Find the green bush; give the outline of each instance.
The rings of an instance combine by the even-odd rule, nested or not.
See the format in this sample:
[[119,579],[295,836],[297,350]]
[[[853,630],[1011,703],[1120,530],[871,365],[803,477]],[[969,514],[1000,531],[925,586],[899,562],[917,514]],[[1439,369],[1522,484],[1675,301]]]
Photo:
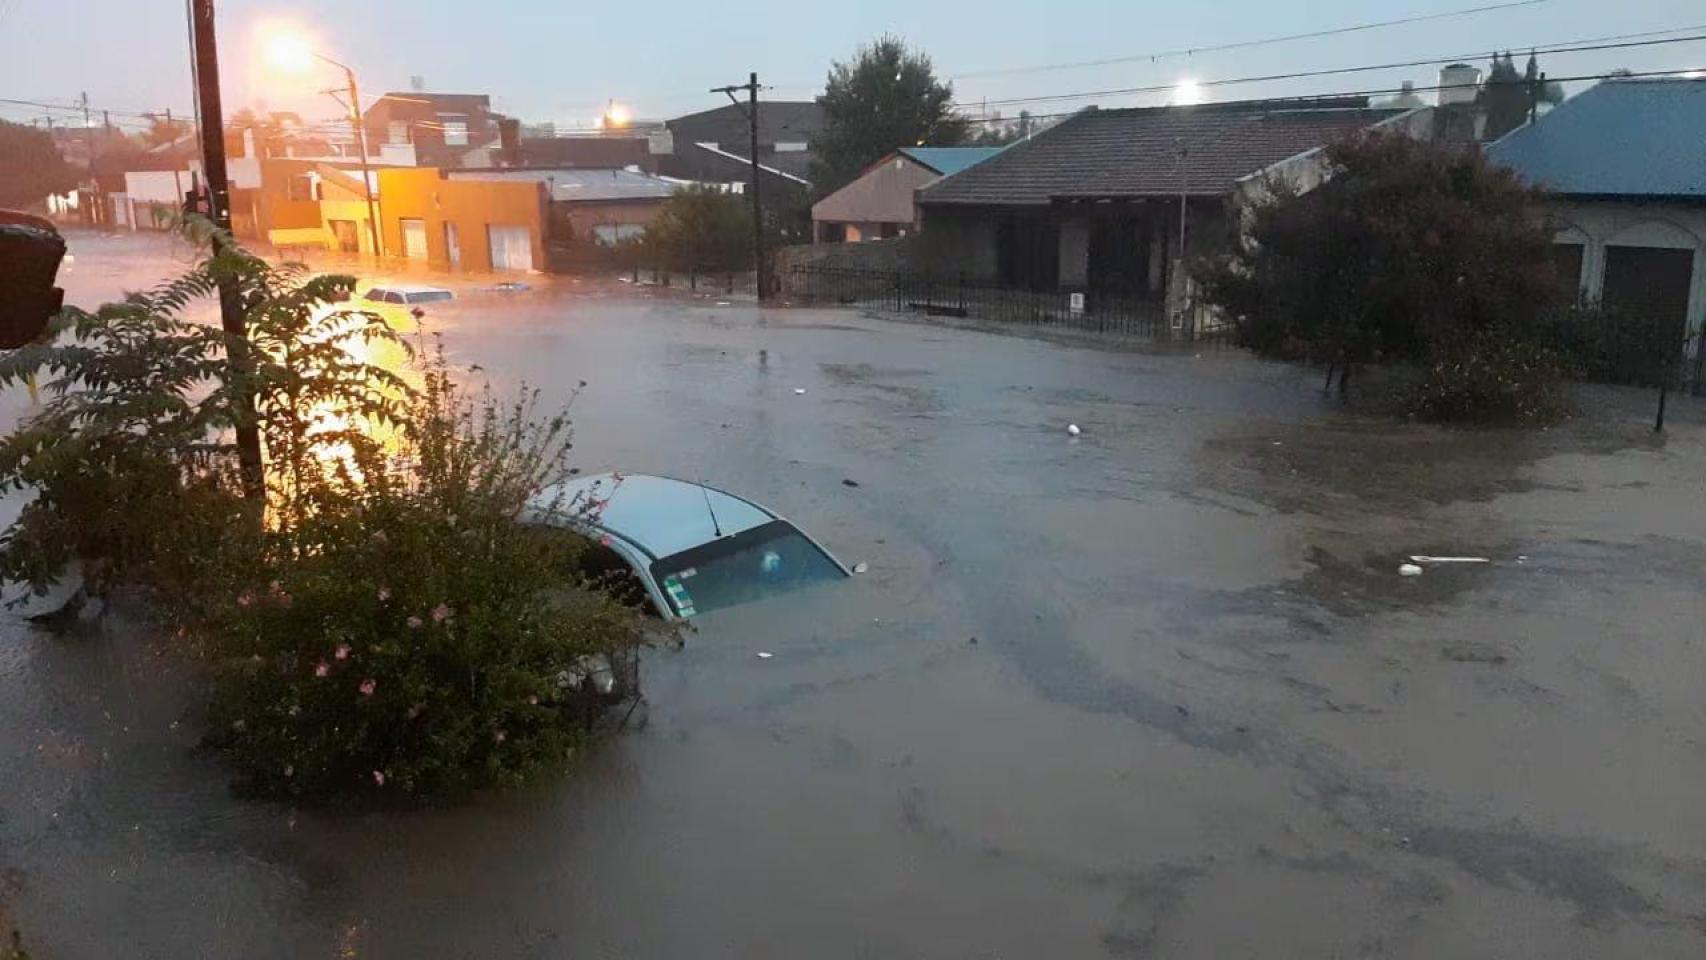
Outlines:
[[406,414],[417,433],[406,468],[393,459],[364,455],[355,471],[339,471],[330,484],[342,488],[291,529],[266,535],[261,563],[238,562],[217,591],[223,600],[198,624],[219,667],[214,719],[248,786],[270,794],[323,798],[363,791],[409,799],[454,795],[486,785],[518,783],[566,758],[588,735],[587,712],[597,695],[580,684],[594,664],[622,664],[642,639],[635,615],[603,594],[573,585],[573,571],[585,540],[560,530],[521,524],[521,508],[544,484],[560,478],[567,433],[563,420],[534,421],[524,405],[501,414],[490,402],[473,415],[439,366]]
[[[349,289],[347,278],[307,278],[229,249],[210,257],[187,277],[91,314],[71,312],[68,342],[38,345],[0,362],[0,377],[15,379],[40,368],[55,372],[43,410],[0,444],[0,483],[38,494],[0,541],[0,574],[41,591],[78,561],[90,591],[140,586],[161,622],[209,662],[211,740],[226,749],[249,791],[321,802],[357,797],[427,801],[487,786],[519,783],[561,761],[588,737],[591,723],[610,701],[588,676],[603,670],[629,680],[643,633],[638,615],[574,575],[583,540],[563,530],[523,524],[528,503],[569,474],[570,426],[565,414],[541,415],[534,392],[509,405],[459,391],[440,351],[424,358],[424,386],[360,361],[374,341],[397,342],[375,315],[335,313],[326,302]],[[235,283],[250,326],[250,370],[232,373],[221,332],[182,319],[186,307],[221,282]],[[265,497],[248,496],[230,437],[239,423],[255,423],[266,445]]]
[[1539,424],[1553,421],[1566,412],[1564,364],[1557,352],[1536,345],[1532,337],[1500,328],[1472,331],[1452,341],[1439,343],[1424,367],[1424,375],[1412,398],[1412,411],[1423,418],[1445,422],[1474,422],[1519,424]]

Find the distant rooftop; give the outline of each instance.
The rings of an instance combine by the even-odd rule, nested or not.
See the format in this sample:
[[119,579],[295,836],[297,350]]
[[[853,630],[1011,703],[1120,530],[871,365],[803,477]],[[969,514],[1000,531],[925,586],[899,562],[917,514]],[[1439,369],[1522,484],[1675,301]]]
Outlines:
[[445,174],[452,179],[471,180],[531,181],[549,184],[553,202],[594,201],[606,202],[651,200],[669,198],[684,182],[623,169],[503,169],[499,170],[448,170]]
[[897,151],[944,176],[951,176],[978,164],[1001,152],[1004,147],[906,147]]
[[1671,197],[1706,199],[1706,79],[1608,79],[1569,99],[1535,123],[1517,129],[1486,148],[1490,159],[1513,169],[1530,183],[1561,193],[1580,196]]
[[1091,108],[960,173],[919,192],[920,204],[1044,205],[1058,199],[1194,195],[1217,196],[1232,192],[1240,180],[1272,165],[1407,112],[1402,109],[1370,109],[1359,100],[1354,105],[1262,102],[1103,110]]

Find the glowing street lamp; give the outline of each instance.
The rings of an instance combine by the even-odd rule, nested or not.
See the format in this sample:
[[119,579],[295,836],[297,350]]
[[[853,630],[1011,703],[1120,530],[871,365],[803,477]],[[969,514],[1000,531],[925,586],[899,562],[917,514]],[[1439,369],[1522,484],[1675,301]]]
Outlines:
[[344,71],[349,99],[350,118],[360,154],[363,182],[369,215],[370,240],[376,259],[384,255],[372,172],[369,164],[367,141],[360,103],[359,88],[352,68],[315,50],[309,38],[300,33],[286,29],[271,29],[265,39],[264,58],[272,67],[283,73],[302,75],[311,71],[316,59]]
[[601,126],[606,129],[619,129],[627,127],[632,121],[632,112],[627,106],[618,103],[612,99],[608,103],[607,108],[601,119]]

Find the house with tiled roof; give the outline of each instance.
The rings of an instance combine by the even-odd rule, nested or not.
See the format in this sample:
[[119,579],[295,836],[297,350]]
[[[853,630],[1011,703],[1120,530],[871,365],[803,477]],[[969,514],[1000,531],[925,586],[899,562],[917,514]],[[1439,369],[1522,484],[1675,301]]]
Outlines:
[[1556,227],[1557,261],[1566,276],[1575,280],[1582,298],[1624,311],[1638,311],[1673,327],[1679,343],[1692,334],[1691,353],[1701,362],[1700,336],[1706,329],[1706,79],[1675,78],[1608,79],[1573,97],[1533,123],[1518,128],[1487,148],[1489,159],[1512,169],[1524,180],[1553,194],[1549,206]]
[[1093,305],[1098,298],[1160,301],[1184,296],[1179,262],[1225,248],[1241,225],[1240,209],[1282,176],[1304,191],[1320,182],[1322,148],[1338,139],[1381,128],[1428,135],[1428,110],[1370,109],[1363,97],[1330,100],[1251,102],[1151,108],[1087,110],[963,172],[920,190],[917,200],[924,221],[917,260],[931,272],[956,272],[972,280],[1029,290],[1084,293]]
[[961,173],[998,154],[1002,147],[965,146],[961,147],[903,147],[872,164],[850,182],[812,205],[813,241],[820,243],[856,242],[907,236],[917,230],[918,214],[915,202],[917,192],[947,177]]

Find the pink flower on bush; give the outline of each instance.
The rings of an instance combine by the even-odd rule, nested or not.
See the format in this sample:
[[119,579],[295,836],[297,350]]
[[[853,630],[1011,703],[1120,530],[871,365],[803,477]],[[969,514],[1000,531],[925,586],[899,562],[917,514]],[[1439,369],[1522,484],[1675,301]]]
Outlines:
[[339,661],[348,659],[351,649],[347,644],[339,644],[334,651],[334,658]]
[[388,543],[388,535],[382,530],[373,532],[371,539],[375,544],[384,545]]
[[329,674],[330,666],[324,661],[320,661],[315,665],[314,674],[317,677],[325,677]]
[[377,786],[383,787],[386,780],[385,774],[381,771],[375,769],[372,773],[373,779]]
[[407,626],[411,629],[418,629],[423,626],[423,622],[421,618],[417,616],[410,616],[407,620]]
[[237,596],[236,602],[239,607],[246,608],[252,605],[254,597],[251,591],[245,591]]
[[443,623],[453,618],[454,612],[448,605],[441,603],[431,611],[431,616],[435,623]]
[[539,701],[537,695],[533,695],[528,698],[529,705],[537,705]]
[[495,743],[500,744],[506,741],[507,737],[507,733],[501,729],[494,732],[493,738]]
[[377,592],[377,597],[381,602],[389,600],[391,596],[391,589],[387,586],[381,586]]
[[362,695],[367,696],[371,696],[375,692],[376,686],[376,680],[370,678],[363,681],[359,688]]
[[291,765],[286,765],[283,769],[283,773],[284,777],[289,778],[293,777],[294,771],[294,767]]

